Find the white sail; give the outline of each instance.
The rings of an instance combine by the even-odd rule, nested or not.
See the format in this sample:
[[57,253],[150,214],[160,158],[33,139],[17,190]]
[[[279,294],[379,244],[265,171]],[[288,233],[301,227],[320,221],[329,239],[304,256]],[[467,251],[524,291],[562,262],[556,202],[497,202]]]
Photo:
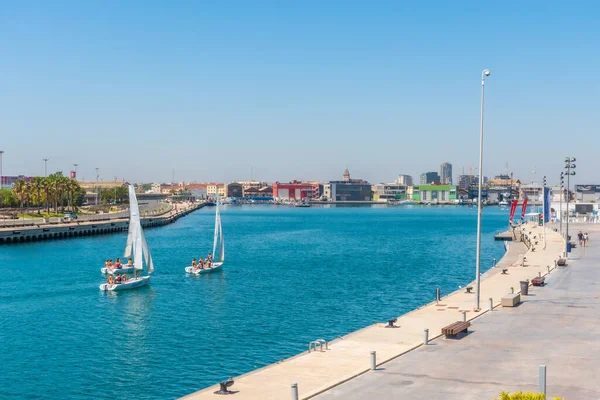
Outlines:
[[143,253],[146,260],[146,266],[148,274],[151,274],[154,270],[154,268],[151,254],[149,250],[145,236],[141,230],[142,245]]
[[126,246],[124,252],[124,259],[130,258],[132,254],[132,248],[134,240],[134,235],[136,227],[134,221],[136,218],[136,216],[139,221],[139,208],[133,185],[129,185],[129,211],[130,216],[129,221],[129,227],[127,241]]
[[143,262],[142,258],[143,250],[143,241],[142,237],[143,233],[142,233],[141,229],[136,229],[135,234],[133,246],[134,260],[134,268],[137,270],[143,270]]
[[224,239],[223,235],[221,221],[219,217],[219,231],[220,241],[221,243],[219,260],[221,263],[224,262],[225,247],[224,243]]

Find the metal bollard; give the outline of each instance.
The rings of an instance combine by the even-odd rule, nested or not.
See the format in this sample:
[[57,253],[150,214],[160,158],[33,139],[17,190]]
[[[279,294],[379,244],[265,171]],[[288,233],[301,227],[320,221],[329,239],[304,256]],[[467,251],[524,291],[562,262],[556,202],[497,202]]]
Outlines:
[[493,299],[491,298],[489,298],[489,311],[493,311]]
[[462,311],[462,321],[465,322],[466,322],[466,311]]
[[496,258],[493,258],[493,266],[491,267],[496,267],[497,261],[496,263]]
[[547,271],[548,275],[550,272],[550,267],[551,266],[547,265]]
[[538,277],[541,277],[541,272],[538,272]]
[[438,287],[436,287],[436,302],[439,302],[441,298],[440,293],[440,288]]
[[370,354],[371,371],[372,370],[376,370],[376,351],[371,351]]
[[424,329],[424,340],[423,344],[426,345],[428,345],[428,339],[429,329]]
[[539,368],[539,378],[538,389],[538,393],[546,394],[546,365],[540,365]]
[[291,388],[292,400],[299,400],[298,389],[298,384],[296,383],[292,383]]
[[514,287],[511,287],[510,290],[510,294],[514,294]]

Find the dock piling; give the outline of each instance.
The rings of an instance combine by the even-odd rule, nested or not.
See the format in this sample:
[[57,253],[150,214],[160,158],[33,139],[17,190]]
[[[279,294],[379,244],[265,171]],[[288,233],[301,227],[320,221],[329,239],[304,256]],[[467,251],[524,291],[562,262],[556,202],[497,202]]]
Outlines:
[[493,311],[493,298],[489,298],[489,311]]
[[370,367],[372,371],[376,370],[376,351],[371,351],[370,354]]
[[428,345],[428,339],[429,333],[429,329],[424,329],[424,339],[423,343],[424,345]]
[[292,400],[299,400],[298,389],[298,384],[296,383],[292,383],[291,386],[291,395]]
[[510,294],[514,294],[514,287],[510,287]]
[[465,322],[466,322],[466,311],[462,311],[462,321]]
[[438,287],[436,287],[436,304],[439,303],[439,302],[441,298],[440,288]]

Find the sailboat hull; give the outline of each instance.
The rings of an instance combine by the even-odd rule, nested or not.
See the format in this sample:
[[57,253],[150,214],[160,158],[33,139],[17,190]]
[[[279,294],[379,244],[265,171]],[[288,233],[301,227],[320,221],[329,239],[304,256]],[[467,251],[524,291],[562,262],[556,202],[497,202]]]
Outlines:
[[108,274],[113,275],[118,273],[121,274],[125,273],[129,274],[134,272],[134,267],[132,266],[130,267],[125,267],[118,269],[114,268],[101,268],[101,272],[104,274]]
[[150,276],[142,276],[144,277],[133,278],[124,283],[116,284],[110,284],[106,283],[99,286],[100,290],[105,291],[121,291],[133,289],[141,287],[146,286],[150,283]]
[[212,267],[198,268],[198,269],[191,266],[186,267],[185,270],[188,273],[196,275],[200,275],[215,272],[221,270],[223,263],[214,263]]

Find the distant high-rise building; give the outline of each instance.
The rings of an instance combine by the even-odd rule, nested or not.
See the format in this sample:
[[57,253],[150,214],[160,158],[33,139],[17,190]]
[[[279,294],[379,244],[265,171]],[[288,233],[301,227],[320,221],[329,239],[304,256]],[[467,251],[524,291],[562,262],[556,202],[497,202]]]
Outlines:
[[396,183],[400,185],[411,186],[413,186],[413,180],[412,176],[408,175],[404,175],[402,174],[397,176],[399,177],[396,179]]
[[453,165],[448,162],[443,162],[445,163],[441,164],[440,171],[441,183],[444,184],[452,184],[452,166]]
[[420,175],[420,184],[440,183],[440,175],[436,172],[427,172]]
[[470,187],[478,184],[478,176],[474,175],[459,175],[459,183],[458,185],[460,189],[462,189],[466,190]]

